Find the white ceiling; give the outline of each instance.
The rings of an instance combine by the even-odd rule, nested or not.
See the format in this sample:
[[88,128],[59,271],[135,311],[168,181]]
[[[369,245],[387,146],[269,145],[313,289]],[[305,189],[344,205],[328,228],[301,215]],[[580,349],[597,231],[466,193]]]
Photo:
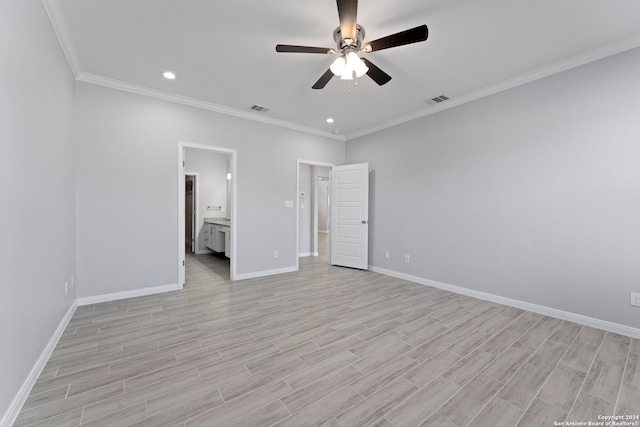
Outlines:
[[[339,23],[335,0],[247,0],[225,1],[196,0],[43,0],[74,73],[79,80],[102,84],[305,131],[347,140],[396,124],[635,47],[640,46],[640,0],[395,0],[359,0],[358,23],[366,29],[365,42],[423,24],[429,27],[428,41],[362,55],[393,77],[389,83],[379,88],[367,75],[357,80],[357,86],[334,77],[322,91],[310,88],[327,69],[335,57],[319,54],[275,53],[276,43],[335,48],[331,35]],[[434,107],[424,101],[443,94],[451,100]],[[174,70],[178,79],[169,82],[161,76],[164,70]],[[255,104],[270,108],[266,113],[255,113],[248,108]],[[325,122],[327,116],[335,119],[333,125]]]

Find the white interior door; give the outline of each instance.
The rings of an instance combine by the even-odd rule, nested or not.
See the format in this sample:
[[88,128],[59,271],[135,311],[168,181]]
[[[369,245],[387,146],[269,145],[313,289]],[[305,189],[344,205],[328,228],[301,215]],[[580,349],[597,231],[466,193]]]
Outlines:
[[341,266],[363,269],[368,269],[368,186],[369,180],[367,163],[339,166],[333,167],[331,190],[331,264]]

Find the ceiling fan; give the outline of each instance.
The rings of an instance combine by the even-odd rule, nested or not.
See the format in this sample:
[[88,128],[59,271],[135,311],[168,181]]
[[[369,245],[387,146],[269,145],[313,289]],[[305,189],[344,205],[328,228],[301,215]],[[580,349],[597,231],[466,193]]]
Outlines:
[[337,0],[337,6],[340,25],[332,34],[338,48],[328,48],[279,44],[275,47],[277,52],[299,53],[340,54],[331,66],[311,88],[316,89],[323,89],[335,74],[343,80],[353,80],[354,76],[359,77],[366,74],[380,86],[385,84],[391,80],[390,76],[365,58],[359,58],[356,52],[373,52],[389,48],[425,41],[428,36],[428,29],[426,25],[422,25],[369,42],[363,44],[365,33],[364,28],[356,23],[358,0]]

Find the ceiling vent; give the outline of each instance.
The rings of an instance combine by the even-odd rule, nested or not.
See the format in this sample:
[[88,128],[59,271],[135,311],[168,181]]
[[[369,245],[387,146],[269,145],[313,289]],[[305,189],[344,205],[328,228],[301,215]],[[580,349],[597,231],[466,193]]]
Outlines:
[[250,109],[257,112],[264,113],[268,111],[269,109],[269,108],[255,104],[251,106]]
[[425,101],[424,102],[430,105],[435,105],[443,102],[448,100],[450,98],[444,95],[440,95],[438,96],[433,98]]

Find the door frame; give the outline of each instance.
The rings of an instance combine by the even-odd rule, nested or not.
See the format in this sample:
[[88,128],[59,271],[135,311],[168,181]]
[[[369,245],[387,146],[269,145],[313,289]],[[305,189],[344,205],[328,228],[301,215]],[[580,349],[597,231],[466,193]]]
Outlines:
[[197,144],[183,141],[178,141],[177,148],[178,193],[177,210],[178,217],[177,226],[177,233],[178,241],[177,248],[178,284],[181,290],[185,282],[185,243],[184,245],[185,234],[185,150],[202,150],[231,156],[230,157],[231,189],[231,224],[230,228],[231,234],[231,238],[230,281],[236,280],[238,259],[237,258],[237,232],[238,228],[237,215],[237,183],[238,179],[237,168],[237,150],[228,148],[201,144]]
[[[300,165],[303,164],[313,166],[319,166],[329,168],[329,179],[331,183],[333,168],[335,164],[302,159],[298,158],[296,166],[296,253],[295,251],[296,264],[295,271],[299,271],[299,256],[300,244],[299,240],[300,236]],[[331,264],[331,252],[329,249],[328,259]],[[315,215],[316,223],[314,228],[317,232],[317,215]],[[329,239],[331,242],[331,230],[329,230]],[[317,213],[317,202],[314,205]],[[331,221],[330,212],[327,212]]]

